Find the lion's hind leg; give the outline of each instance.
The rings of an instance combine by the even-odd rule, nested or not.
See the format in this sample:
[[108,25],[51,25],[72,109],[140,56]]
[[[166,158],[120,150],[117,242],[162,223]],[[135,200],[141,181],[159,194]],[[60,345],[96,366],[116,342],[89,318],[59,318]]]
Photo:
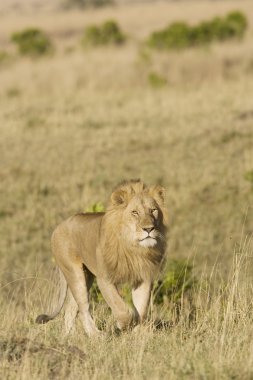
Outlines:
[[[75,317],[77,313],[77,309],[74,303],[74,300],[78,307],[80,317],[86,333],[89,336],[95,335],[99,333],[99,331],[96,327],[95,323],[90,313],[89,302],[89,290],[93,279],[93,275],[85,268],[78,264],[74,264],[64,273],[73,297],[69,305],[68,310],[65,321],[66,330],[71,328],[74,322]],[[74,309],[71,313],[71,305],[74,305]]]
[[[78,306],[76,301],[70,289],[68,289],[68,293],[67,298],[65,310],[64,320],[65,324],[65,331],[66,335],[69,334],[72,329],[74,325],[75,320],[78,313]],[[89,298],[89,291],[92,285],[94,277],[88,270],[85,266],[83,269],[87,288],[88,296],[88,300]]]
[[73,327],[78,311],[78,306],[73,296],[71,290],[70,292],[70,288],[68,291],[66,304],[64,318],[65,327],[65,331],[66,335],[69,334]]

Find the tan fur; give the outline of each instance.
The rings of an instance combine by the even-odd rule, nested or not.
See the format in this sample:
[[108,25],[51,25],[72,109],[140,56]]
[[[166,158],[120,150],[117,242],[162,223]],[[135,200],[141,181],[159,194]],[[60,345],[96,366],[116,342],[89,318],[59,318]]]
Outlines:
[[[110,306],[120,328],[124,328],[130,325],[144,320],[147,310],[152,283],[160,270],[165,257],[167,214],[164,205],[164,189],[159,186],[148,187],[139,180],[133,180],[119,184],[112,193],[110,201],[105,213],[85,214],[78,214],[68,219],[57,227],[52,236],[52,250],[56,261],[66,280],[73,297],[71,299],[71,306],[67,307],[68,311],[65,322],[66,328],[69,332],[78,308],[85,330],[89,336],[99,332],[89,312],[89,290],[95,275],[101,292],[108,304]],[[134,309],[130,310],[118,293],[117,286],[124,283],[129,283],[133,289],[133,297]],[[37,322],[44,323],[54,317],[42,315],[37,318]],[[73,309],[73,302],[79,306]],[[57,305],[58,313],[62,305]]]

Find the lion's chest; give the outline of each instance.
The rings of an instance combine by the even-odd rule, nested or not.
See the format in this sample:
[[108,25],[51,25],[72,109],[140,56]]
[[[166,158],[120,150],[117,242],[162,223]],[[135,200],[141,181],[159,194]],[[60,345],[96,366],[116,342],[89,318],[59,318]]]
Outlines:
[[112,282],[116,285],[127,283],[134,287],[136,287],[144,281],[152,281],[157,271],[159,265],[160,259],[157,257],[154,261],[154,255],[143,254],[136,252],[119,252],[111,257],[106,263],[107,272],[108,276]]

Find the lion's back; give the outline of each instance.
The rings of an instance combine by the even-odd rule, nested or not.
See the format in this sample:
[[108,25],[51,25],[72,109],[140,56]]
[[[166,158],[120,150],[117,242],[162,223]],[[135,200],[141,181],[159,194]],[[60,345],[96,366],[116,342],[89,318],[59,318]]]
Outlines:
[[101,223],[104,213],[80,213],[72,216],[58,225],[53,232],[51,241],[53,253],[57,261],[68,261],[68,257],[73,260],[73,256],[85,264],[92,273],[96,274],[96,248],[99,242],[100,234],[100,229]]

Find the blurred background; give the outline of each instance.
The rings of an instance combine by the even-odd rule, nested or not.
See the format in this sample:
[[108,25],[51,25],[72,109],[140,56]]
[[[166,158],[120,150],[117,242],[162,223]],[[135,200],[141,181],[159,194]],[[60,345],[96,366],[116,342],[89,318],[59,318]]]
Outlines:
[[3,283],[14,281],[21,276],[46,276],[51,265],[50,237],[53,230],[60,221],[77,212],[104,207],[113,186],[123,179],[141,178],[148,183],[159,183],[166,187],[170,219],[169,258],[194,260],[197,271],[209,268],[218,260],[222,273],[227,273],[234,250],[241,249],[246,237],[252,236],[253,222],[252,206],[253,196],[253,16],[251,0],[197,1],[173,1],[43,0],[1,0],[0,9],[0,184],[0,259]]
[[[0,320],[0,379],[170,379],[252,379],[253,305],[252,269],[253,193],[253,0],[188,0],[176,1],[78,0],[0,0]],[[76,212],[104,210],[113,187],[122,179],[140,178],[148,184],[158,183],[166,188],[166,200],[169,212],[168,263],[161,279],[155,283],[149,314],[149,326],[118,335],[114,330],[115,322],[94,284],[92,289],[91,308],[98,327],[104,329],[107,335],[98,340],[86,339],[79,319],[72,335],[65,338],[62,316],[45,325],[35,325],[35,317],[42,312],[51,311],[59,290],[50,249],[50,237],[57,224]],[[120,293],[129,301],[131,292],[124,286]],[[155,331],[157,316],[162,330]]]

